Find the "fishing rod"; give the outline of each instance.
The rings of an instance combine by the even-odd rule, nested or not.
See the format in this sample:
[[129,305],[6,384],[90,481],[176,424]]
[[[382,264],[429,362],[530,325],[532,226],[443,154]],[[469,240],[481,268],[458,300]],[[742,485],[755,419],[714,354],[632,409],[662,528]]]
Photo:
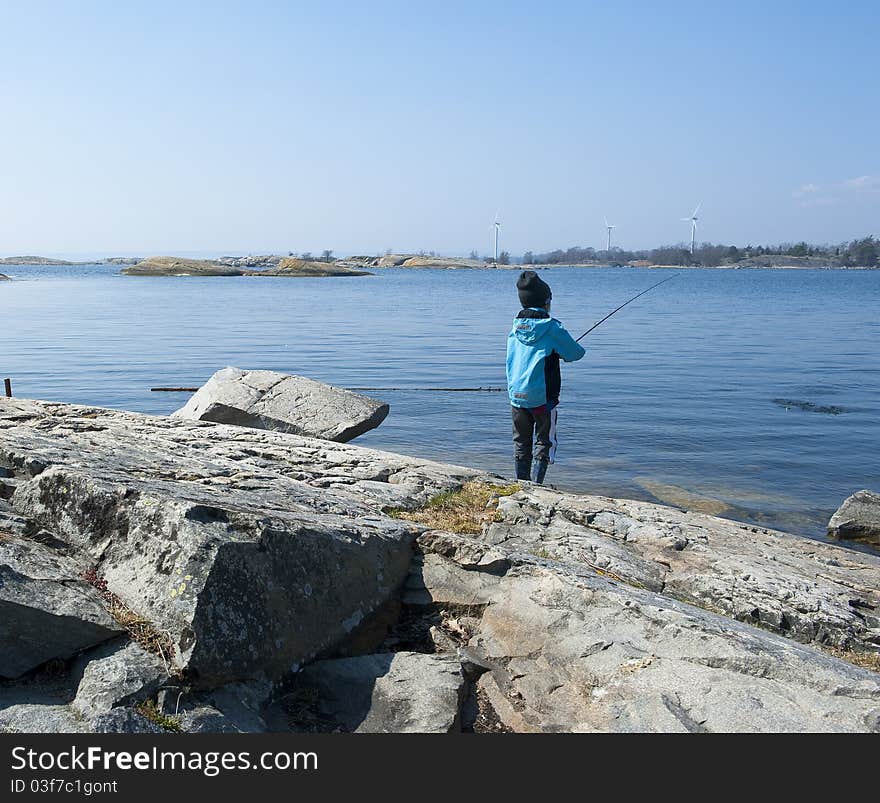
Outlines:
[[597,322],[579,337],[574,342],[578,342],[585,337],[596,328],[616,313],[635,300],[668,281],[676,277],[681,274],[676,273],[655,284],[631,298]]
[[[346,390],[365,392],[380,391],[430,392],[472,393],[481,392],[501,392],[507,389],[503,387],[488,386],[472,387],[416,387],[412,388],[402,387],[374,387],[350,387]],[[198,391],[199,387],[189,387],[175,386],[173,387],[156,387],[150,388],[150,392],[186,392],[193,393]],[[11,395],[11,386],[9,386],[10,392],[6,395]]]

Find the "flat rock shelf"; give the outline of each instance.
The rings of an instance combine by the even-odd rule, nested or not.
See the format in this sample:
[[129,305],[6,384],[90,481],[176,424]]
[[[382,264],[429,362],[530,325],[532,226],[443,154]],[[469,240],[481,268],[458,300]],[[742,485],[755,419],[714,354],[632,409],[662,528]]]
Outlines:
[[[156,732],[373,731],[880,731],[880,674],[873,670],[880,647],[880,557],[716,518],[641,502],[558,492],[526,483],[518,488],[480,471],[292,434],[39,401],[0,398],[0,728],[10,731]],[[422,513],[476,485],[490,489],[488,504],[470,534],[442,530]],[[44,639],[30,640],[37,622]]]

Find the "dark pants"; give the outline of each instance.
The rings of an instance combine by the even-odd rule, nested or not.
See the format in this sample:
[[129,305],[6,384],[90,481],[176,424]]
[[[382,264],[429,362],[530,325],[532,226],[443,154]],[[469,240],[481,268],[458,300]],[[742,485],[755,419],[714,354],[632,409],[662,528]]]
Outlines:
[[542,407],[540,413],[530,409],[512,406],[514,453],[516,461],[531,461],[533,457],[536,462],[553,462],[556,449],[556,407],[552,411]]

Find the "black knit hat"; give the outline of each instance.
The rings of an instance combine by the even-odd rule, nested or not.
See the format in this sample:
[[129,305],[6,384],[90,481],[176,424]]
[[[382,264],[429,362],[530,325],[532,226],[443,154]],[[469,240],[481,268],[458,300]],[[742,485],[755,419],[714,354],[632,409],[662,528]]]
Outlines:
[[522,272],[517,282],[517,288],[520,302],[523,308],[536,307],[544,307],[551,300],[552,296],[550,287],[533,271],[528,270]]

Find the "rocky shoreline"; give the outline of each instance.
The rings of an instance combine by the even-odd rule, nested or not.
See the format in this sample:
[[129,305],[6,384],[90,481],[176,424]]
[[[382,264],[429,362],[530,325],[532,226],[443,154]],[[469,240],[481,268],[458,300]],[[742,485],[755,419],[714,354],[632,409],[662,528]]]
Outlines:
[[128,275],[157,276],[177,275],[226,276],[252,275],[273,276],[332,276],[369,275],[369,269],[379,268],[509,270],[575,267],[599,268],[616,267],[687,270],[704,269],[764,269],[787,270],[821,269],[834,270],[877,270],[877,267],[835,266],[817,258],[771,258],[757,257],[715,267],[696,265],[652,264],[644,261],[630,262],[621,265],[602,262],[506,264],[489,262],[480,259],[406,254],[392,254],[381,256],[350,256],[327,262],[269,254],[243,257],[224,256],[214,259],[193,259],[171,256],[139,258],[135,257],[114,257],[88,262],[63,260],[34,256],[0,258],[0,265],[25,266],[73,266],[103,264],[124,266],[121,272]]
[[367,272],[332,263],[317,262],[291,258],[282,258],[277,261],[267,259],[267,261],[249,260],[254,264],[260,266],[261,270],[245,269],[241,260],[204,260],[184,259],[168,256],[158,256],[148,258],[122,269],[121,273],[125,275],[143,276],[253,276],[300,277],[335,277],[372,275]]
[[[0,398],[0,729],[16,731],[138,732],[312,731],[880,731],[880,557],[743,524],[642,502],[564,493],[526,483],[521,487],[475,470],[285,433],[46,402]],[[470,524],[460,524],[462,500],[468,500]]]

